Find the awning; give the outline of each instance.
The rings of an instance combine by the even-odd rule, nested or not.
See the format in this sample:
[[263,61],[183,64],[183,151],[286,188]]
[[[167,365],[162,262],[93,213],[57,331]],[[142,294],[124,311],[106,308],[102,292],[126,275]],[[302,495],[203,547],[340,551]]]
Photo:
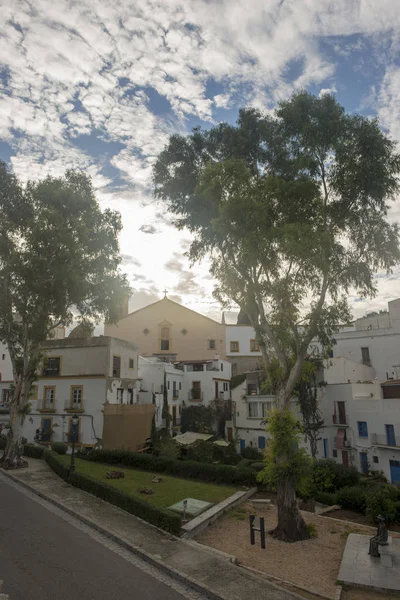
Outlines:
[[199,441],[206,441],[211,440],[214,436],[211,434],[205,434],[194,432],[186,432],[173,438],[174,441],[181,445],[188,446],[193,444]]
[[340,449],[343,448],[344,448],[344,443],[346,434],[346,430],[344,429],[338,429],[336,436],[336,448]]

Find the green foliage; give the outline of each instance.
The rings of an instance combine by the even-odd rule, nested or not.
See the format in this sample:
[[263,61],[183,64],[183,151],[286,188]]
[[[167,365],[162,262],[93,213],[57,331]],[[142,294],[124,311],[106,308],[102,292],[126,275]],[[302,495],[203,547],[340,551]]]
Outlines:
[[68,449],[68,445],[66,443],[60,442],[54,442],[53,444],[52,442],[51,448],[53,451],[60,455],[62,455],[66,454]]
[[356,486],[352,487],[344,487],[338,491],[337,496],[337,501],[340,506],[344,509],[353,510],[360,513],[365,513],[366,509],[366,496],[365,489],[360,486]]
[[176,459],[180,456],[180,451],[176,443],[172,438],[168,437],[164,437],[154,444],[154,450],[156,455],[162,456],[170,458]]
[[303,364],[302,368],[301,375],[298,381],[294,392],[298,399],[298,403],[302,417],[303,429],[304,427],[305,440],[309,442],[312,457],[315,458],[317,453],[317,446],[320,439],[320,432],[324,424],[324,420],[320,411],[319,406],[318,388],[316,378],[316,373],[319,365],[319,361],[306,360]]
[[264,456],[262,452],[260,452],[257,448],[248,446],[249,447],[246,447],[241,450],[241,454],[243,458],[248,459],[252,461],[259,461],[263,460]]
[[316,525],[314,523],[310,523],[306,525],[306,529],[311,538],[314,538],[318,537],[318,534]]
[[165,472],[174,475],[190,479],[196,479],[208,482],[225,483],[229,485],[239,485],[256,486],[256,474],[253,470],[246,468],[238,468],[228,465],[219,465],[203,463],[195,461],[186,461],[176,460],[169,458],[157,457],[147,454],[115,450],[111,451],[105,450],[93,450],[88,456],[82,457],[89,461],[120,465],[161,473]]
[[312,461],[306,450],[298,448],[298,443],[302,430],[300,425],[288,408],[282,411],[276,410],[271,411],[268,422],[267,430],[271,437],[266,452],[264,470],[258,473],[257,478],[259,482],[264,483],[273,488],[276,488],[279,481],[285,477],[290,478],[295,489],[301,494],[305,494],[310,485],[310,480],[312,472]]
[[250,468],[256,471],[257,472],[259,472],[263,470],[265,466],[265,463],[263,462],[253,462],[252,464],[251,462]]
[[353,487],[359,485],[361,480],[361,475],[354,467],[347,467],[342,464],[338,463],[332,459],[320,459],[313,464],[313,481],[314,485],[318,491],[325,491],[329,492],[339,490],[344,487]]
[[23,455],[27,457],[39,459],[43,458],[45,450],[45,447],[33,444],[25,444],[24,447]]
[[242,459],[237,465],[238,468],[245,468],[250,466],[251,462],[251,460],[249,459]]
[[189,406],[182,409],[181,416],[181,429],[182,433],[189,431],[200,433],[214,433],[215,417],[215,413],[212,407],[201,406]]
[[314,493],[314,497],[315,501],[328,506],[332,506],[338,504],[337,493],[327,492],[318,491]]
[[188,460],[204,462],[205,463],[212,463],[214,460],[214,450],[215,446],[210,442],[201,440],[191,445],[187,450],[187,458]]
[[122,299],[130,291],[126,279],[119,271],[120,257],[118,239],[122,226],[120,214],[109,209],[101,211],[89,177],[79,172],[67,171],[64,177],[54,178],[49,176],[39,182],[28,182],[25,187],[8,171],[5,163],[0,161],[0,289],[0,341],[8,345],[14,376],[14,385],[11,403],[12,409],[25,416],[29,410],[29,400],[32,384],[42,363],[41,345],[57,324],[69,325],[77,313],[82,323],[118,320]]
[[230,383],[230,387],[232,391],[234,389],[238,386],[245,381],[246,377],[246,375],[247,374],[244,373],[240,374],[232,376]]
[[397,512],[398,492],[392,485],[384,485],[370,489],[366,498],[366,514],[375,522],[377,516],[380,514],[384,516],[387,523],[391,523],[395,521],[397,516]]

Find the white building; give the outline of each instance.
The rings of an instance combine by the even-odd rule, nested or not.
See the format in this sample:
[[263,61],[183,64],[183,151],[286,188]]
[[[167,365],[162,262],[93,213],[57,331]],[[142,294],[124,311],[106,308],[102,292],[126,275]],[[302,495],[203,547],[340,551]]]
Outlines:
[[374,378],[375,371],[372,367],[342,358],[326,360],[322,377],[325,384],[320,389],[320,404],[325,424],[319,444],[319,457],[332,458],[346,465],[352,464],[363,473],[372,470],[382,471],[390,482],[395,483],[400,482],[400,381],[380,381]]
[[255,331],[250,325],[231,325],[227,324],[225,327],[225,334],[226,356],[232,366],[232,375],[235,375],[259,369],[262,364],[262,355],[258,345],[255,339]]
[[201,404],[208,406],[213,400],[230,400],[231,363],[216,357],[214,360],[200,360],[182,361],[176,364],[177,368],[182,370],[184,375],[183,382],[183,398],[186,404]]
[[365,317],[357,320],[349,327],[341,329],[335,336],[336,344],[333,348],[333,355],[345,357],[364,364],[373,367],[375,376],[381,380],[400,379],[400,298],[388,303],[388,312]]
[[70,428],[72,415],[77,414],[80,420],[78,442],[86,446],[93,446],[102,437],[103,425],[103,411],[105,403],[125,403],[130,404],[151,402],[150,398],[142,394],[137,377],[137,351],[134,345],[121,340],[100,336],[101,337],[53,339],[42,344],[46,354],[43,371],[35,384],[32,396],[32,411],[25,421],[24,435],[30,442],[34,441],[37,428],[42,431],[42,441],[52,442],[59,441],[71,443]]

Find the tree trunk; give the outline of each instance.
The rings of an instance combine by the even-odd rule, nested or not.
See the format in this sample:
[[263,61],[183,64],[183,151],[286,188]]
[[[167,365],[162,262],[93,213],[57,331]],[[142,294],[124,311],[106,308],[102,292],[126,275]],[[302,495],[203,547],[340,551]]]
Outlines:
[[10,433],[9,431],[6,447],[3,456],[0,460],[0,466],[5,469],[10,469],[23,468],[28,466],[27,461],[22,458],[22,453],[23,449],[22,442],[23,427],[25,418],[25,414],[17,411],[19,410],[16,406],[11,406],[10,409]]
[[294,542],[309,539],[311,537],[307,530],[305,522],[298,507],[294,486],[290,476],[286,476],[279,481],[277,492],[278,520],[278,524],[272,533],[273,537],[286,542]]

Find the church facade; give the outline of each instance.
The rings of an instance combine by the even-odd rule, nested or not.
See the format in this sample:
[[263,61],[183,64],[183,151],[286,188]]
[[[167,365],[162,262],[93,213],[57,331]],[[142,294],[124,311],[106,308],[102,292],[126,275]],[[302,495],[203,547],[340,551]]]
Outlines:
[[185,360],[198,360],[213,359],[218,355],[222,358],[226,358],[225,335],[225,325],[198,313],[165,297],[154,303],[122,317],[117,325],[106,325],[104,335],[128,341],[137,345],[139,354],[143,356],[155,356],[171,362]]

